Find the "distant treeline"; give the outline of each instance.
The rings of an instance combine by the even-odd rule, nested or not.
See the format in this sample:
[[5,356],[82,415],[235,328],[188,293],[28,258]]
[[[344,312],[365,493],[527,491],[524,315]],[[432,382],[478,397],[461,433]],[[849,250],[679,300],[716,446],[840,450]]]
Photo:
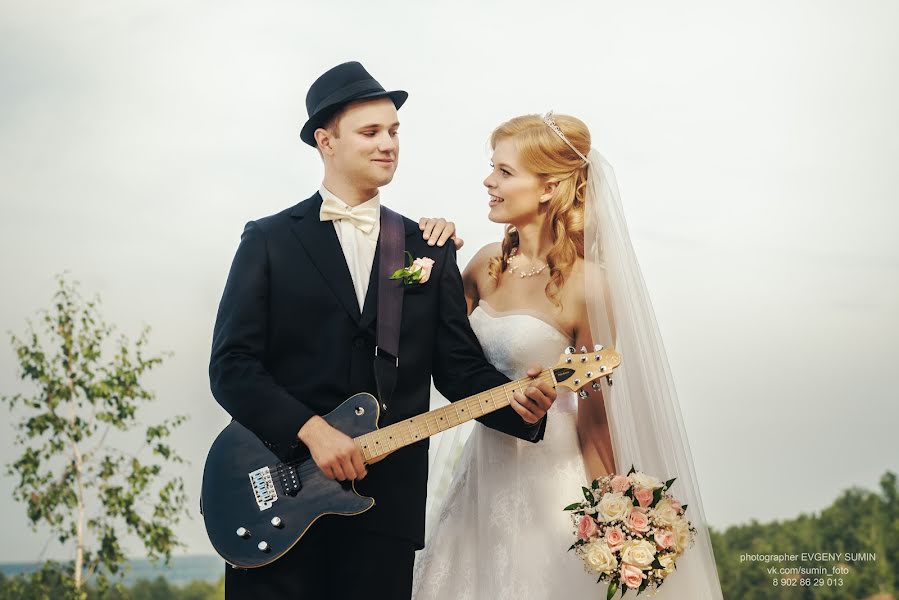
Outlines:
[[[721,582],[726,600],[762,599],[767,600],[857,600],[870,599],[885,600],[899,598],[899,491],[896,474],[888,472],[881,477],[879,493],[857,488],[848,489],[829,507],[814,515],[802,515],[792,520],[762,524],[756,522],[711,532]],[[219,600],[224,599],[224,582],[195,581],[183,586],[171,584],[162,577],[151,580],[140,580],[128,587],[121,584],[103,591],[88,586],[86,598],[92,600]],[[66,566],[48,562],[41,571],[9,577],[0,574],[0,600],[42,600],[74,597]],[[799,555],[799,559],[791,560],[783,555]],[[803,552],[812,555],[802,561]],[[801,568],[807,573],[793,572]]]
[[[89,584],[84,588],[85,595],[80,597],[90,600],[222,600],[224,596],[224,578],[216,583],[201,581],[194,581],[181,586],[169,583],[164,577],[160,576],[152,580],[140,580],[127,587],[120,583],[105,590],[99,590]],[[42,570],[10,577],[0,574],[0,600],[50,600],[80,598],[74,590],[71,578],[64,565],[48,563]]]
[[[788,599],[816,600],[845,599],[861,600],[869,598],[884,600],[899,598],[899,493],[896,474],[888,471],[880,478],[880,493],[857,488],[847,490],[820,514],[800,516],[791,520],[762,524],[753,521],[749,524],[731,527],[722,532],[712,532],[713,547],[724,594],[728,600],[759,599],[771,600]],[[782,555],[799,555],[799,560],[784,560]],[[801,560],[803,553],[820,555]],[[767,556],[773,560],[764,563],[758,559]],[[755,555],[756,561],[749,560],[743,555]],[[785,570],[770,575],[768,569]],[[795,573],[799,568],[805,568],[805,574]],[[828,573],[818,573],[823,568]]]

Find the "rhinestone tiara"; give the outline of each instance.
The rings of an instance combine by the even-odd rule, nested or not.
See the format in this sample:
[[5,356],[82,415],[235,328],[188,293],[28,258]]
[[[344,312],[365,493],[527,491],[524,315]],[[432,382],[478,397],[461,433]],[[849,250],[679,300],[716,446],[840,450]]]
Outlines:
[[552,117],[553,111],[551,110],[542,117],[544,122],[548,126],[583,160],[585,164],[589,164],[590,161],[569,141],[560,128],[555,122]]

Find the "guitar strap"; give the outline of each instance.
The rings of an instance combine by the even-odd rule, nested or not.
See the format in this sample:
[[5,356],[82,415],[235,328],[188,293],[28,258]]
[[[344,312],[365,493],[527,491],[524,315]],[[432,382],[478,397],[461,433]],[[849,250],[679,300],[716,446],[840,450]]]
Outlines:
[[402,279],[390,280],[391,273],[405,265],[404,254],[404,226],[402,216],[382,205],[380,209],[380,252],[378,268],[378,297],[374,370],[378,394],[382,409],[386,410],[392,396],[397,380],[399,343],[404,283]]

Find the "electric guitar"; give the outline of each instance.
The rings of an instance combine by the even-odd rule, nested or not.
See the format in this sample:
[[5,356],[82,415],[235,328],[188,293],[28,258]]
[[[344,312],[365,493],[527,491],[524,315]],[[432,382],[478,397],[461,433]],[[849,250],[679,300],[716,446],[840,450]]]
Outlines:
[[[201,496],[201,510],[210,540],[217,553],[228,563],[238,568],[256,568],[277,560],[298,542],[319,517],[327,514],[357,515],[374,507],[375,499],[357,494],[353,482],[341,482],[327,478],[309,456],[283,463],[248,429],[234,421],[218,435],[209,452],[204,468]],[[359,448],[366,464],[376,463],[394,451],[466,422],[510,405],[513,392],[527,387],[532,380],[526,377],[379,429],[379,401],[369,393],[355,394],[323,418],[333,427],[352,437]],[[554,386],[562,386],[586,396],[582,388],[592,381],[594,390],[599,390],[599,379],[604,376],[611,385],[611,372],[621,364],[620,355],[612,349],[596,345],[591,353],[583,346],[580,353],[570,346],[553,369],[544,370],[536,379]]]

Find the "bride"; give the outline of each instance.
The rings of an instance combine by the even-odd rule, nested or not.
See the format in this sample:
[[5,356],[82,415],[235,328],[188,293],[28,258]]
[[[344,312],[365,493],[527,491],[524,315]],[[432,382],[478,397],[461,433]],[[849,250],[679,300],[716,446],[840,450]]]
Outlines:
[[[572,116],[519,116],[497,127],[491,136],[492,170],[484,182],[489,194],[489,220],[506,224],[503,240],[478,250],[463,273],[470,321],[489,361],[510,378],[522,377],[530,363],[553,365],[567,346],[612,345],[623,359],[612,380],[578,395],[561,389],[548,415],[543,442],[530,445],[475,423],[456,464],[443,502],[430,523],[425,547],[416,558],[413,598],[420,600],[600,598],[606,592],[573,552],[565,552],[575,538],[569,515],[562,507],[579,500],[581,486],[604,474],[625,472],[632,466],[663,479],[678,477],[671,492],[688,506],[688,517],[697,529],[696,541],[658,592],[656,598],[718,599],[722,597],[689,448],[657,324],[629,238],[611,166],[592,147],[586,124]],[[439,464],[432,472],[431,501],[441,480]]]

